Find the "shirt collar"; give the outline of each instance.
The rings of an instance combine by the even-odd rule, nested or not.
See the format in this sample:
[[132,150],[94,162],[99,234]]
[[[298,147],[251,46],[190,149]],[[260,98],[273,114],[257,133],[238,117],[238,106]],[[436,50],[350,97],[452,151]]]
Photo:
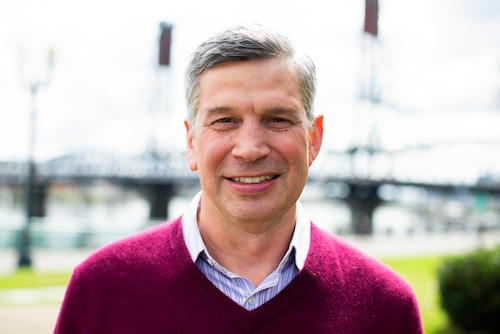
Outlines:
[[[197,222],[197,212],[199,203],[201,196],[201,191],[193,197],[193,198],[187,210],[182,218],[182,232],[188,251],[194,263],[202,251],[208,254],[200,233]],[[295,264],[300,271],[303,267],[309,250],[310,242],[310,231],[311,225],[310,220],[307,219],[303,208],[298,200],[296,207],[296,223],[290,246],[284,258],[284,261],[291,254],[293,249],[295,249]]]

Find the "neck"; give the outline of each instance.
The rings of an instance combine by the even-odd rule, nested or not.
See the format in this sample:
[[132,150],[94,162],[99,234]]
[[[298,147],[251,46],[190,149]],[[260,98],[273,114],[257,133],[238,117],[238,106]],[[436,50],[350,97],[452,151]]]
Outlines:
[[248,279],[257,287],[279,264],[289,247],[295,226],[295,213],[273,224],[267,223],[233,223],[208,217],[200,211],[198,217],[198,222],[200,233],[210,255],[221,265],[232,272]]

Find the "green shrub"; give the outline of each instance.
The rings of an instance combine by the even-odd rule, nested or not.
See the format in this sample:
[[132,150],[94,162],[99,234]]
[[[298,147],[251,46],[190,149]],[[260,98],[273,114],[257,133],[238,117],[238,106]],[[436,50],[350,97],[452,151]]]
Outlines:
[[489,250],[479,250],[463,256],[446,259],[438,268],[438,276],[441,305],[450,319],[455,325],[468,332],[500,333],[500,247]]

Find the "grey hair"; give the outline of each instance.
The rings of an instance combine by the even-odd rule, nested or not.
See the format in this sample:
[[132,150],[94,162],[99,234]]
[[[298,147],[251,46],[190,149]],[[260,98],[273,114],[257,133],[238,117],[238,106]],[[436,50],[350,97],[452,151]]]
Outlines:
[[193,52],[185,74],[185,95],[187,106],[187,120],[191,128],[194,128],[196,115],[199,102],[199,84],[201,75],[207,70],[223,63],[256,59],[267,59],[280,57],[292,60],[298,73],[301,97],[310,129],[316,120],[313,112],[313,106],[316,90],[316,70],[313,62],[307,55],[299,54],[291,40],[277,31],[255,24],[237,26],[223,31],[215,35],[204,42]]

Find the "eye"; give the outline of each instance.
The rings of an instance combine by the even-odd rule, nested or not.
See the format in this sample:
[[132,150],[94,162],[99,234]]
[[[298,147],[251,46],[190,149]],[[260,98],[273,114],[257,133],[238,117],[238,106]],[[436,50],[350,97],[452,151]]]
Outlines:
[[222,118],[216,119],[211,125],[211,126],[214,130],[221,131],[230,130],[238,126],[238,125],[235,119],[228,117],[224,117]]
[[273,129],[284,129],[290,126],[291,125],[291,121],[285,118],[281,117],[272,117],[267,122],[269,127]]

